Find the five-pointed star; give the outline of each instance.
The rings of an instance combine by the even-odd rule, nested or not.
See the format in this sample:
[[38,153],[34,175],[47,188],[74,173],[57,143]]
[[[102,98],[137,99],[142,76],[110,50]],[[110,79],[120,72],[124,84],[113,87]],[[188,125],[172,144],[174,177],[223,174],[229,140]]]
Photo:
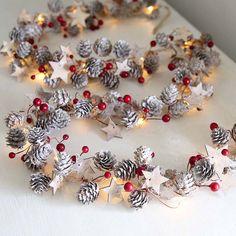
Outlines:
[[144,175],[146,180],[145,181],[143,188],[151,188],[158,194],[160,194],[160,188],[161,184],[162,184],[168,181],[169,179],[161,175],[160,168],[158,165],[152,172],[144,171],[143,172]]
[[14,66],[14,71],[11,75],[11,76],[16,77],[17,80],[21,80],[23,76],[24,76],[26,71],[24,67],[19,67],[16,63]]
[[70,18],[72,18],[71,26],[72,24],[72,26],[77,25],[83,25],[81,26],[86,27],[86,25],[85,21],[89,16],[89,14],[83,11],[82,11],[80,6],[76,6],[78,7],[73,11],[69,13],[67,13]]
[[175,40],[179,40],[184,39],[182,40],[186,41],[192,36],[192,32],[190,31],[185,27],[178,27],[180,28],[176,28],[173,32],[174,33],[172,33],[175,39]]
[[28,23],[32,22],[33,18],[31,14],[29,13],[24,9],[23,9],[19,15],[17,19],[18,22],[21,23]]
[[63,177],[59,175],[55,175],[53,179],[49,185],[52,189],[54,196],[57,190],[60,186],[63,180]]
[[121,133],[121,127],[117,126],[110,118],[109,121],[108,126],[105,127],[101,129],[102,131],[106,133],[106,135],[107,141],[108,141],[115,137],[120,138],[122,138]]
[[63,56],[68,56],[73,54],[72,51],[71,51],[69,46],[64,46],[62,45],[60,46],[62,53]]
[[0,49],[0,53],[7,54],[8,56],[12,56],[12,50],[14,46],[14,42],[13,40],[9,42],[5,41],[4,40]]
[[128,59],[127,59],[122,62],[116,62],[117,66],[117,72],[116,70],[115,75],[121,75],[119,74],[123,71],[129,71],[131,69],[128,65]]
[[144,47],[141,47],[137,45],[135,45],[131,50],[130,55],[135,58],[139,58],[139,59],[143,58],[146,50]]

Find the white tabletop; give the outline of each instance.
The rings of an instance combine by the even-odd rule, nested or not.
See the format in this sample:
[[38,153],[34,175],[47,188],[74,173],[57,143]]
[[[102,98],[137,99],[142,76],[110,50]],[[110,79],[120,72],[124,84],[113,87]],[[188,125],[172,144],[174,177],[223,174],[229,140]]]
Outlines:
[[[178,209],[170,209],[157,202],[153,202],[140,211],[135,211],[120,205],[105,205],[96,204],[82,207],[75,199],[75,194],[79,187],[73,188],[63,188],[53,197],[49,192],[42,197],[35,196],[28,186],[29,174],[20,160],[10,160],[8,156],[9,148],[5,148],[4,139],[7,130],[4,126],[3,119],[9,111],[18,110],[26,104],[27,100],[24,95],[33,92],[37,82],[26,81],[19,83],[10,78],[8,69],[2,56],[0,62],[0,77],[1,81],[0,92],[1,109],[0,118],[1,157],[0,172],[0,235],[8,236],[13,235],[87,235],[111,235],[115,236],[122,235],[182,235],[234,235],[236,228],[235,214],[236,210],[236,188],[212,193],[208,189],[197,192],[191,197],[184,200]],[[236,72],[235,64],[225,55],[221,52],[222,65],[214,71],[209,80],[215,87],[215,95],[206,105],[204,111],[192,113],[179,120],[174,120],[167,125],[161,122],[150,122],[143,128],[125,132],[123,140],[115,139],[107,143],[99,129],[99,124],[75,121],[71,126],[61,133],[70,133],[71,141],[67,148],[73,153],[80,147],[84,145],[90,146],[91,154],[102,149],[109,149],[116,154],[119,159],[132,158],[133,151],[140,145],[150,146],[157,154],[157,163],[166,168],[175,168],[185,170],[188,157],[200,151],[204,151],[204,144],[210,144],[209,122],[216,121],[224,127],[231,128],[235,122],[236,112],[236,98],[235,94],[236,82],[235,78]],[[108,36],[111,40],[122,39],[144,46],[152,39],[151,33],[154,23],[141,19],[130,19],[123,22],[107,22],[103,28],[95,33],[91,32],[84,34],[83,37],[93,40],[101,36]],[[15,23],[17,15],[23,7],[32,12],[46,9],[46,4],[44,0],[33,1],[17,0],[1,1],[0,16],[0,40],[8,40],[8,33]],[[166,68],[167,60],[163,59],[161,68],[145,86],[141,86],[137,83],[122,81],[119,91],[123,94],[131,93],[138,100],[148,95],[159,95],[161,89],[171,80],[171,73]],[[197,30],[177,13],[172,9],[172,15],[160,30],[168,33],[178,26],[185,26],[198,35]],[[73,47],[79,39],[69,39],[65,40],[58,36],[50,38],[48,45],[55,50],[56,46],[70,42]],[[88,88],[101,94],[104,90],[97,84],[93,84]]]

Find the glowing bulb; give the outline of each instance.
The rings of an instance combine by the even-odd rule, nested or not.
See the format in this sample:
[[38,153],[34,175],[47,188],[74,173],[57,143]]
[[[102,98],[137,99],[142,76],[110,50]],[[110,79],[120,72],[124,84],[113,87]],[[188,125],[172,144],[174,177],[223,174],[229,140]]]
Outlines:
[[146,12],[144,13],[148,15],[152,14],[152,13],[154,9],[154,7],[152,6],[148,6],[150,7],[145,8],[144,12]]
[[40,73],[36,75],[36,78],[40,80],[43,80],[45,78],[45,74],[44,73]]
[[144,118],[139,118],[138,122],[137,123],[138,126],[142,126],[144,124],[145,120]]

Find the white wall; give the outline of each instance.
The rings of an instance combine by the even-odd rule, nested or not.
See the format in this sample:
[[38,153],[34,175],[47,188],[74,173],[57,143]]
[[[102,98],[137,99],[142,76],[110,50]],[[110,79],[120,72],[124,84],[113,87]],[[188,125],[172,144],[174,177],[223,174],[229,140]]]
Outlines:
[[165,0],[170,4],[202,32],[208,32],[212,34],[214,38],[215,43],[229,56],[236,62],[236,0]]

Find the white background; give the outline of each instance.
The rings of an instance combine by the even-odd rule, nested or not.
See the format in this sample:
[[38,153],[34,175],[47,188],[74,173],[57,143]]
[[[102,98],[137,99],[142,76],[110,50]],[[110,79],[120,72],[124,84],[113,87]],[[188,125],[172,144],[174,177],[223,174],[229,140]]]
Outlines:
[[[78,235],[82,236],[99,235],[141,235],[153,236],[162,235],[234,235],[236,230],[235,214],[236,210],[236,188],[213,193],[207,189],[203,189],[184,201],[178,209],[170,209],[154,201],[141,211],[135,211],[120,205],[112,205],[96,204],[89,206],[81,206],[74,197],[79,186],[64,188],[54,197],[49,193],[42,197],[35,196],[28,187],[29,173],[19,159],[9,160],[7,156],[10,149],[5,147],[4,138],[7,130],[0,121],[1,154],[0,175],[0,235],[8,236],[15,235]],[[229,58],[222,53],[222,65],[210,76],[209,81],[215,85],[215,96],[207,103],[203,112],[193,112],[181,119],[172,121],[167,125],[160,122],[150,122],[142,129],[137,129],[124,133],[124,139],[106,142],[103,135],[99,130],[99,124],[75,121],[65,132],[70,134],[71,140],[67,147],[72,153],[78,151],[82,145],[89,145],[92,154],[101,149],[109,149],[116,154],[119,159],[131,158],[135,148],[142,144],[149,146],[157,153],[157,162],[164,168],[176,168],[180,170],[185,170],[188,158],[199,151],[204,152],[204,143],[210,144],[210,134],[208,126],[212,121],[216,121],[229,129],[234,125],[236,113],[235,78],[236,71],[235,65]],[[143,19],[107,22],[102,30],[95,33],[90,32],[83,35],[84,38],[89,38],[93,40],[102,35],[110,38],[113,42],[117,39],[125,39],[132,43],[136,43],[143,46],[147,45],[152,38],[151,33],[154,24]],[[0,91],[1,110],[0,117],[1,122],[9,111],[21,109],[27,101],[25,94],[32,93],[38,81],[32,82],[28,80],[21,83],[15,82],[9,75],[5,60],[0,58],[0,78],[1,82]],[[159,95],[162,88],[169,83],[173,75],[166,68],[167,60],[161,56],[163,65],[160,69],[144,87],[132,82],[123,81],[119,90],[124,94],[131,93],[134,98],[139,100],[148,95]],[[23,7],[31,11],[47,10],[45,1],[8,0],[1,2],[0,15],[0,40],[7,39],[8,32],[15,23],[16,16]],[[174,10],[170,19],[166,22],[161,30],[168,32],[179,26],[186,26],[196,33],[198,32]],[[79,39],[63,40],[59,36],[50,38],[48,46],[54,49],[62,43],[70,42],[73,46]],[[96,82],[90,86],[91,91],[104,92]]]

